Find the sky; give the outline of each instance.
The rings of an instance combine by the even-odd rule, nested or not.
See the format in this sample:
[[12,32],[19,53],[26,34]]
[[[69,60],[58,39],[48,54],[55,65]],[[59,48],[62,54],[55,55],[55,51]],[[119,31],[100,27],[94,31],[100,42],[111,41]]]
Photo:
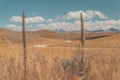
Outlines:
[[120,29],[120,10],[119,6],[120,0],[0,0],[0,27],[15,30],[21,30],[21,25],[22,13],[24,10],[26,17],[26,26],[27,30],[35,30],[48,29],[52,30],[61,29],[68,31],[75,30],[79,30],[80,24],[79,17],[80,19],[80,13],[83,13],[84,19],[85,29],[88,30],[102,30],[100,29],[106,30],[112,28]]

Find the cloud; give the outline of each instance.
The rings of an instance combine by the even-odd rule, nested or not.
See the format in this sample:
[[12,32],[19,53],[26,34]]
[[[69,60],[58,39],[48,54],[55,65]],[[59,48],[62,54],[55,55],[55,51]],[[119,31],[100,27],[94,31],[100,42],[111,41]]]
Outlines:
[[14,28],[18,26],[11,24],[7,24],[8,29],[9,28]]
[[[26,17],[26,22],[27,24],[32,23],[46,22],[45,21],[45,19],[43,17],[39,16],[34,16],[36,17]],[[14,16],[9,20],[12,22],[20,22],[21,24],[22,20],[22,17],[20,16]]]
[[[98,30],[107,30],[111,28],[120,29],[120,25],[118,24],[120,24],[120,20],[107,20],[103,21],[86,21],[84,22],[85,28],[85,30],[89,31]],[[66,31],[74,31],[72,30],[76,31],[80,30],[80,21],[76,21],[72,23],[68,22],[54,22],[47,24],[38,24],[37,27],[39,29],[50,29],[51,30],[62,29]]]
[[86,20],[90,20],[97,17],[97,18],[102,19],[107,19],[108,18],[104,13],[99,11],[93,10],[81,11],[82,10],[78,11],[71,11],[67,13],[67,14],[62,16],[58,16],[56,17],[58,21],[59,20],[61,19],[65,20],[69,20],[74,19],[75,20],[80,19],[80,13],[83,13],[85,21]]
[[49,19],[47,20],[48,24],[49,22],[53,22],[55,20],[51,19]]
[[[40,30],[45,29],[54,30],[58,29],[56,30],[62,29],[66,31],[74,31],[72,30],[76,31],[80,30],[80,21],[76,21],[72,23],[70,22],[54,22],[43,24],[45,23],[42,23],[29,26],[31,25],[29,25],[25,26],[28,27],[25,29],[30,30],[34,30],[32,29],[36,30]],[[103,21],[86,21],[84,22],[85,28],[85,30],[89,31],[98,30],[107,30],[111,28],[120,29],[120,25],[118,24],[120,24],[120,20],[107,20]],[[19,30],[20,31],[21,30],[21,26],[10,24],[9,25],[8,23],[7,28],[15,30]]]
[[38,24],[37,27],[39,29],[44,29],[57,30],[55,29],[59,30],[57,29],[62,29],[66,31],[77,30],[79,28],[77,27],[72,23],[66,22],[52,22],[54,23],[44,24]]
[[37,23],[36,28],[41,30],[42,29],[49,29],[49,27],[47,25],[43,24],[38,24]]
[[13,17],[9,20],[12,22],[22,22],[22,17],[20,16],[11,16]]
[[7,24],[6,27],[7,28],[12,30],[21,31],[22,27],[18,25],[11,24]]
[[[120,24],[120,20],[106,20],[104,21],[89,21],[85,22],[85,29],[90,31],[95,30],[107,30],[111,28],[120,29],[120,25],[118,24]],[[80,22],[78,21],[77,20],[74,24],[77,26],[80,26]]]
[[26,23],[34,23],[45,22],[45,19],[44,18],[39,16],[34,16],[36,17],[30,17],[26,18]]
[[[66,14],[61,16],[57,16],[56,18],[44,19],[43,17],[39,16],[30,17],[26,17],[27,29],[32,29],[30,30],[36,29],[34,30],[41,29],[49,29],[51,30],[62,29],[66,31],[79,30],[80,30],[80,20],[79,22],[80,17],[80,13],[83,13],[84,17],[85,29],[89,31],[94,30],[106,30],[112,28],[120,29],[120,20],[117,20],[111,19],[102,12],[100,11],[94,10],[90,10],[84,11],[81,10],[77,11],[71,11],[67,13]],[[21,16],[20,16],[13,16],[10,20],[10,21],[15,22],[20,22],[21,24],[22,18]],[[22,27],[21,26],[10,24],[8,25],[7,26],[7,27],[13,29],[15,28],[16,30],[18,29],[22,29],[18,27]],[[28,23],[32,23],[32,24],[30,24]],[[33,23],[37,23],[35,24],[33,24]],[[35,14],[34,12],[33,14]],[[69,21],[70,20],[72,21]],[[42,23],[43,22],[45,23]]]

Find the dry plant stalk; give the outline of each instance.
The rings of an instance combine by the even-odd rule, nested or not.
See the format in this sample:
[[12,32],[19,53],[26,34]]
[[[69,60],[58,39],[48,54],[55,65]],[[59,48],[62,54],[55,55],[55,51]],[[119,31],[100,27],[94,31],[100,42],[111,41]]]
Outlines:
[[80,59],[81,65],[81,69],[80,72],[81,70],[81,75],[82,75],[84,67],[84,48],[85,40],[84,27],[83,15],[84,14],[80,13],[80,17],[81,27],[81,39],[80,40],[82,45],[81,56],[81,61]]
[[27,52],[26,45],[26,41],[25,28],[25,13],[23,11],[22,22],[22,27],[23,39],[23,44],[24,56],[24,80],[27,80],[27,71],[26,67],[27,59]]
[[82,44],[82,48],[84,48],[85,39],[84,30],[84,26],[83,15],[84,14],[80,13],[80,17],[81,29],[81,40],[80,40]]

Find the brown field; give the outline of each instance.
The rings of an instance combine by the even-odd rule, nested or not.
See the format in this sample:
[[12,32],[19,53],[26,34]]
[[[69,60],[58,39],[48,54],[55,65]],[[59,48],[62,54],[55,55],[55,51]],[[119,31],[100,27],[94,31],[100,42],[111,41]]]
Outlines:
[[[72,33],[62,33],[64,34],[57,33],[47,30],[43,30],[41,31],[28,32],[26,33],[27,37],[27,76],[28,80],[120,80],[120,48],[120,33],[106,33],[108,32],[100,33],[86,33],[85,52],[84,58],[85,62],[84,63],[80,63],[79,59],[81,59],[80,54],[81,56],[81,48],[79,48],[80,42],[80,37],[79,39],[80,34]],[[23,54],[22,39],[22,35],[20,32],[12,31],[5,29],[0,29],[0,80],[23,80],[23,69],[24,71],[23,62]],[[81,70],[79,70],[83,67],[79,66],[82,64],[84,66],[82,75],[81,73],[80,75]]]

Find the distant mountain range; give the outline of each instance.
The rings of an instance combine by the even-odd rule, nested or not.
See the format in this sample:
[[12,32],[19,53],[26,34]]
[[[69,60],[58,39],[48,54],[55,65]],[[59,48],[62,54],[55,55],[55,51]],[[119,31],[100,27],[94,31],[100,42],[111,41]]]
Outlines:
[[[111,28],[107,30],[99,29],[101,30],[97,30],[85,31],[88,32],[120,32],[120,29],[112,28]],[[77,30],[66,31],[62,29],[58,29],[54,30],[55,32],[60,33],[71,33],[69,32],[81,33],[79,32],[81,31]]]
[[104,29],[99,30],[87,31],[88,32],[120,32],[120,29],[113,28],[109,28],[111,29],[103,30]]

